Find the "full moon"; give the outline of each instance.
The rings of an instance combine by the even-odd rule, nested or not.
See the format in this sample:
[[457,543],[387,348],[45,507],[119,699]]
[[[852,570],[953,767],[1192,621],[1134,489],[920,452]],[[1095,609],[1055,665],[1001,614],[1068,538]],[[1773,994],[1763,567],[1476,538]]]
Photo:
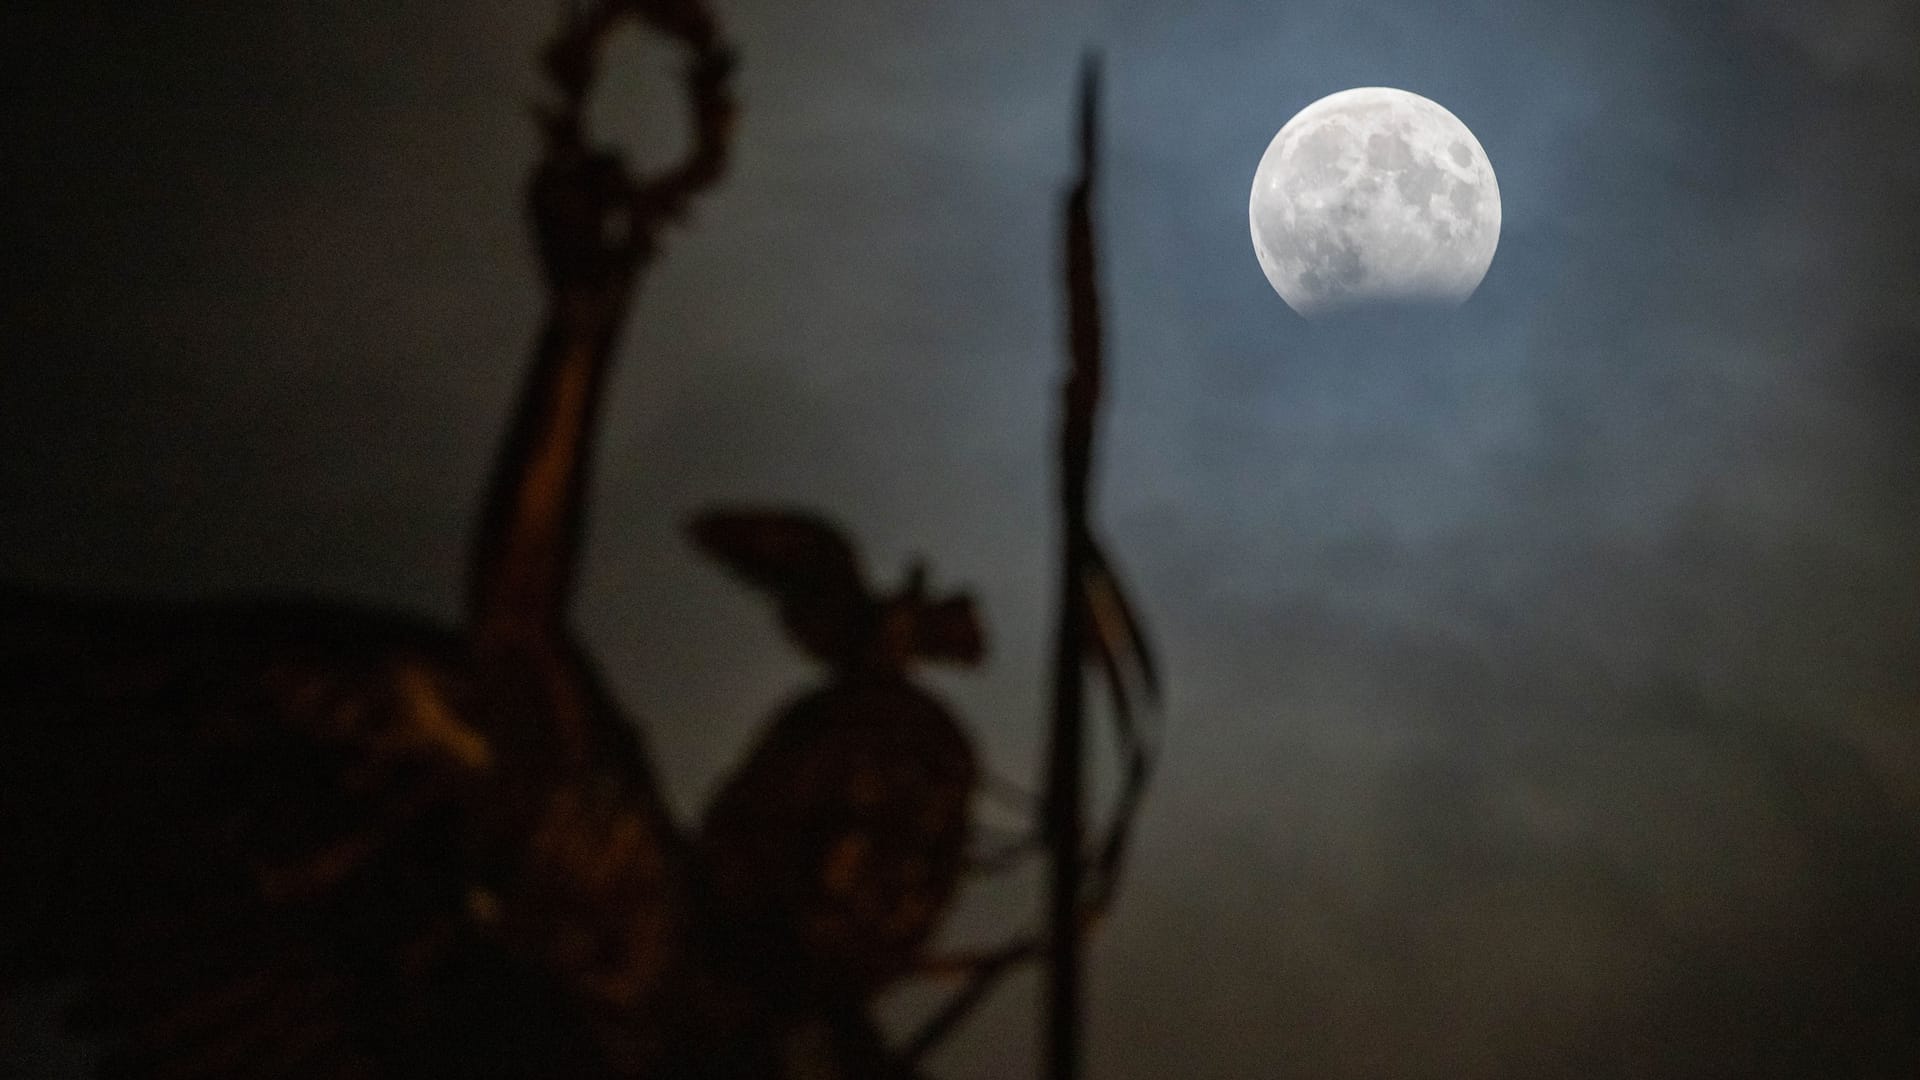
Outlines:
[[1282,127],[1264,153],[1254,176],[1249,212],[1254,250],[1267,279],[1291,308],[1309,318],[1380,302],[1460,304],[1474,292],[1492,262],[1501,226],[1500,193],[1486,153],[1471,131],[1447,109],[1424,97],[1398,89],[1369,87],[1341,91],[1308,105]]

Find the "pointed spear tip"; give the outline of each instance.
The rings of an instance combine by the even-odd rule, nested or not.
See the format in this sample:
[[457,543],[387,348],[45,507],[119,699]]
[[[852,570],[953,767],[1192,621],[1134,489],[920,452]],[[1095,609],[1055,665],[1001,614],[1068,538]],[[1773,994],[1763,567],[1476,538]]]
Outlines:
[[1098,118],[1101,83],[1101,52],[1090,45],[1083,54],[1081,67],[1079,105],[1079,145],[1082,175],[1090,175],[1095,156],[1098,131]]

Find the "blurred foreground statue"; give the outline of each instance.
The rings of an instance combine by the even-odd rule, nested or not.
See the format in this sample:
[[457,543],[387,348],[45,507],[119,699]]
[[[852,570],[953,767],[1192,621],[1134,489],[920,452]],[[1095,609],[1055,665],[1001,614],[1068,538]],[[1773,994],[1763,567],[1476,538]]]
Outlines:
[[[528,194],[550,302],[534,360],[496,466],[475,540],[465,627],[448,629],[385,612],[314,601],[141,605],[0,592],[0,993],[42,981],[80,987],[70,1026],[102,1047],[103,1077],[632,1077],[817,1080],[901,1077],[1008,965],[1037,954],[1030,939],[976,956],[932,960],[923,951],[962,875],[978,768],[968,738],[943,706],[909,679],[915,661],[978,662],[983,637],[967,597],[928,598],[919,569],[894,596],[873,594],[845,537],[819,518],[786,510],[714,511],[693,523],[694,542],[773,598],[793,642],[829,668],[828,681],[783,709],[693,833],[667,814],[639,730],[610,697],[567,625],[598,403],[632,296],[665,227],[723,173],[731,128],[730,53],[696,0],[608,0],[580,6],[545,56],[560,101],[543,116],[547,147]],[[586,144],[580,122],[607,35],[629,19],[684,45],[694,136],[683,162],[652,178],[635,178],[617,155]],[[867,1016],[875,993],[917,973],[968,980],[953,1004],[908,1045],[891,1046]],[[1088,863],[1112,873],[1124,820]],[[1089,918],[1111,897],[1111,887],[1089,889]]]

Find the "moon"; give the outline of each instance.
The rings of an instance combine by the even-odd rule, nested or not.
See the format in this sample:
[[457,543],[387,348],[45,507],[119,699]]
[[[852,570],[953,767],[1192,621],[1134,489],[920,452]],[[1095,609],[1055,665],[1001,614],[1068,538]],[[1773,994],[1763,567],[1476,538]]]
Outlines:
[[1414,93],[1385,87],[1363,87],[1335,93],[1310,104],[1287,122],[1269,144],[1255,172],[1249,210],[1253,247],[1267,279],[1290,307],[1309,319],[1383,302],[1458,305],[1474,293],[1492,262],[1501,229],[1501,201],[1496,178],[1483,147],[1464,123],[1439,104]]

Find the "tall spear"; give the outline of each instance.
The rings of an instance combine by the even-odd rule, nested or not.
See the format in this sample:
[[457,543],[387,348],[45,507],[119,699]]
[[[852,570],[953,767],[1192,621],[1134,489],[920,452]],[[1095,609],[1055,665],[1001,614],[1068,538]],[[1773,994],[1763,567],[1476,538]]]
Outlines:
[[1060,489],[1062,562],[1044,829],[1051,863],[1048,915],[1049,961],[1046,1024],[1046,1075],[1055,1080],[1077,1080],[1081,1073],[1083,951],[1081,907],[1084,819],[1084,663],[1088,652],[1085,580],[1095,557],[1088,512],[1094,422],[1102,385],[1101,328],[1091,213],[1096,167],[1099,70],[1098,57],[1090,53],[1083,62],[1078,123],[1079,174],[1066,195],[1065,267],[1068,293],[1069,372],[1063,387]]
[[[916,1063],[954,1030],[1012,969],[1040,960],[1049,966],[1042,1077],[1077,1080],[1081,1072],[1083,950],[1088,937],[1114,904],[1143,801],[1157,760],[1162,689],[1157,663],[1128,594],[1093,529],[1089,508],[1093,441],[1103,379],[1101,329],[1092,224],[1099,82],[1098,57],[1088,54],[1082,68],[1078,131],[1078,175],[1063,195],[1069,369],[1063,388],[1060,485],[1062,562],[1045,791],[1037,826],[1050,866],[1048,902],[1041,927],[994,948],[927,958],[921,971],[934,976],[963,976],[967,982],[904,1044],[903,1061]],[[1084,787],[1086,665],[1095,664],[1107,691],[1121,771],[1113,804],[1089,841]]]

